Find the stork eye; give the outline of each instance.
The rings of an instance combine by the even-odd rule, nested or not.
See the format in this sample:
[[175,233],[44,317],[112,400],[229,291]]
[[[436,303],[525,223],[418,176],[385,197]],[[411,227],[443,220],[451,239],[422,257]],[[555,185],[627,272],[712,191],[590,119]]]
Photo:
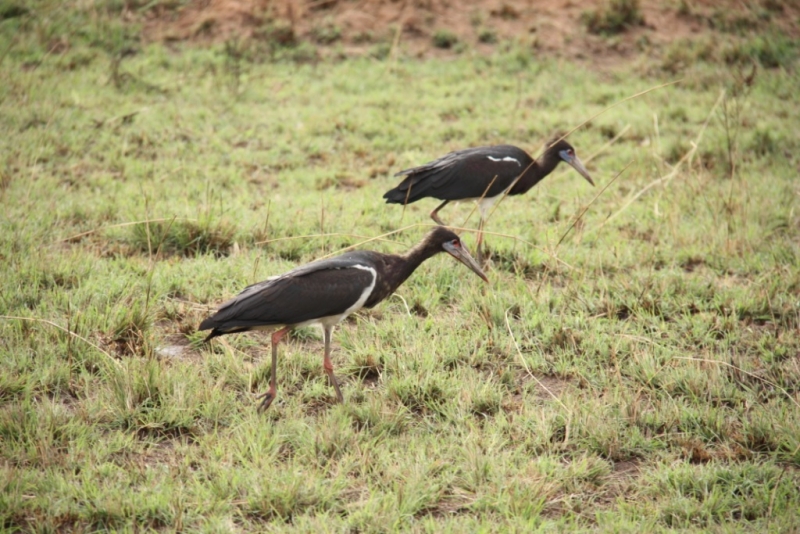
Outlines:
[[567,152],[570,157],[573,157],[574,155],[574,151],[572,149],[568,149]]
[[453,239],[455,240],[451,241],[451,245],[455,247],[460,247],[461,245],[460,240],[458,239]]

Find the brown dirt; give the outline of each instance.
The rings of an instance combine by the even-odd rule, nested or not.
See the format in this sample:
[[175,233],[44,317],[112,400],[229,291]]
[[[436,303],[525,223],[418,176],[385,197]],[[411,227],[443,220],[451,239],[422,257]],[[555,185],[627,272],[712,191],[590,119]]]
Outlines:
[[553,399],[554,395],[557,399],[567,389],[571,382],[567,379],[555,376],[547,375],[545,376],[538,377],[537,386],[537,396],[542,399],[549,400]]
[[[413,56],[424,57],[454,54],[453,50],[433,46],[433,36],[439,31],[448,30],[470,49],[488,53],[504,41],[513,40],[524,43],[543,55],[583,60],[597,67],[630,59],[649,49],[657,49],[675,40],[711,32],[709,20],[725,6],[724,13],[739,12],[752,18],[756,13],[743,2],[735,0],[696,0],[684,2],[687,7],[682,14],[679,10],[680,3],[661,0],[640,0],[640,10],[645,22],[611,38],[589,34],[581,20],[582,14],[606,5],[606,0],[235,0],[193,0],[178,10],[155,9],[148,12],[143,31],[145,41],[190,41],[204,43],[223,42],[232,38],[264,37],[271,30],[271,38],[284,42],[308,41],[317,44],[322,55],[329,53],[359,55],[368,53],[378,42]],[[797,24],[800,5],[786,1],[770,19],[790,35],[800,35]],[[480,35],[489,30],[497,37],[494,43],[481,42]],[[773,0],[762,0],[764,6],[772,5]]]

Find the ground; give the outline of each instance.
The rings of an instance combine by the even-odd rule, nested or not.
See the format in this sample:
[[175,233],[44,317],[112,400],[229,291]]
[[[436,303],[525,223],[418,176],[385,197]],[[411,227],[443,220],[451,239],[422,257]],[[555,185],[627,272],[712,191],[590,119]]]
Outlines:
[[[573,35],[561,49],[524,28],[535,4],[483,4],[440,32],[445,4],[407,4],[403,16],[413,23],[397,35],[388,23],[359,36],[344,23],[382,8],[387,21],[401,4],[306,2],[303,12],[226,9],[225,14],[172,0],[149,2],[33,0],[0,3],[0,275],[0,530],[14,532],[387,532],[603,531],[612,532],[799,532],[800,520],[800,158],[796,3],[705,4],[681,1],[616,19],[583,4],[563,4],[573,15],[558,28]],[[597,184],[594,188],[564,164],[525,195],[505,199],[487,221],[487,285],[443,253],[427,261],[387,300],[346,320],[334,333],[332,357],[346,402],[338,404],[322,369],[322,341],[314,328],[299,329],[278,348],[278,397],[265,414],[254,409],[272,371],[268,332],[223,336],[204,344],[199,322],[247,285],[351,247],[401,254],[430,229],[431,198],[403,207],[385,204],[380,196],[398,183],[397,172],[466,146],[511,143],[537,155],[553,132],[571,130],[569,138]],[[477,219],[470,203],[447,206],[442,214],[474,252]],[[701,29],[696,36],[660,45],[659,27],[684,18]],[[614,19],[637,23],[614,34]]]

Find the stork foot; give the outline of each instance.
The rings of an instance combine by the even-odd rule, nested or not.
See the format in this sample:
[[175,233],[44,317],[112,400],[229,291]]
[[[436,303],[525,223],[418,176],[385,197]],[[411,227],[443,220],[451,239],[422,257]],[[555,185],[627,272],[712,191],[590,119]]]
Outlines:
[[338,381],[334,374],[332,366],[329,359],[326,360],[324,367],[325,371],[328,376],[330,384],[334,387],[336,393],[337,399],[339,403],[344,403],[344,399],[339,386]]
[[276,397],[276,391],[274,388],[270,388],[268,391],[256,397],[258,399],[263,399],[259,404],[257,408],[259,413],[266,411]]
[[345,403],[337,380],[335,376],[332,362],[330,358],[330,343],[333,326],[326,326],[324,331],[325,349],[323,367],[328,377],[336,392],[338,403]]
[[479,265],[483,268],[488,266],[489,261],[491,257],[491,252],[487,247],[486,249],[480,244],[478,244],[476,255],[476,260]]
[[328,374],[331,385],[334,387],[336,394],[338,403],[342,404],[344,403],[344,399],[337,380],[334,374],[331,372]]

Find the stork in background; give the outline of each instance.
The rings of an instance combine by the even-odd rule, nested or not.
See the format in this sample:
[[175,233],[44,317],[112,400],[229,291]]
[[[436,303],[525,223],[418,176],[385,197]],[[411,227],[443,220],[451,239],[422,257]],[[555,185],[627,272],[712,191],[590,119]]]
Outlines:
[[572,146],[564,139],[557,138],[550,142],[540,159],[536,161],[525,151],[515,146],[509,145],[484,146],[455,151],[423,165],[401,171],[395,175],[405,177],[398,186],[384,194],[387,203],[409,204],[428,197],[443,200],[429,215],[439,225],[445,225],[437,213],[451,201],[477,201],[480,214],[477,245],[478,260],[482,262],[482,234],[485,222],[492,207],[505,193],[511,196],[524,194],[554,170],[559,163],[563,161],[570,165],[593,186],[594,182]]

